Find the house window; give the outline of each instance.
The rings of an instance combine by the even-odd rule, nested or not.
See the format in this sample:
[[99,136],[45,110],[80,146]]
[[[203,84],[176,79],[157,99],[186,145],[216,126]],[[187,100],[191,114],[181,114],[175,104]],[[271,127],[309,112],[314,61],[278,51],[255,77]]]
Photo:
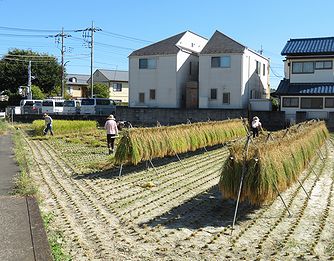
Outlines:
[[323,107],[323,98],[301,98],[301,108],[304,109],[322,109]]
[[211,57],[211,67],[214,68],[230,68],[231,66],[231,57],[229,56],[223,56],[219,57]]
[[155,58],[149,58],[151,59],[145,58],[141,58],[143,59],[139,59],[139,69],[156,69],[156,67],[157,63]]
[[292,97],[285,97],[284,99],[283,97],[282,106],[283,107],[297,107],[298,109],[299,105],[299,98],[295,97],[291,98]]
[[230,93],[229,92],[227,93],[223,93],[223,104],[230,104]]
[[259,99],[260,98],[260,94],[259,91],[255,90],[251,90],[250,93],[250,98],[253,99]]
[[144,103],[145,101],[145,93],[139,93],[139,103]]
[[314,73],[314,62],[292,62],[292,73],[295,74],[312,73]]
[[265,76],[265,68],[266,68],[265,64],[263,64],[263,76]]
[[332,61],[328,60],[324,61],[316,61],[315,64],[315,69],[332,69]]
[[328,108],[334,108],[334,98],[325,98],[325,107]]
[[156,90],[154,89],[150,89],[150,100],[155,100],[156,98]]
[[122,83],[113,83],[113,91],[116,92],[121,92],[122,90]]
[[210,99],[212,100],[216,100],[217,98],[217,89],[210,89]]
[[77,81],[78,80],[74,77],[70,77],[72,78],[69,78],[69,82],[76,83]]
[[259,75],[261,74],[261,63],[258,61],[256,61],[256,68],[255,72]]

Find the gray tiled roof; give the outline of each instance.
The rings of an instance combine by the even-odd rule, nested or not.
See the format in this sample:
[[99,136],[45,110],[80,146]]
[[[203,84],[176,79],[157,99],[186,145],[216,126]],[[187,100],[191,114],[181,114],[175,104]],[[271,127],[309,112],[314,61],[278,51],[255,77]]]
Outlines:
[[224,53],[243,53],[246,47],[243,45],[234,40],[229,37],[218,31],[215,31],[215,32],[203,49],[200,54],[205,54]]
[[280,82],[280,83],[275,93],[275,95],[281,96],[284,95],[307,95],[305,96],[311,95],[315,96],[324,95],[334,95],[334,82],[328,83],[290,83],[290,80],[286,79],[285,79]]
[[181,33],[166,39],[150,45],[140,49],[134,51],[128,56],[136,56],[155,55],[161,55],[176,54],[179,52],[179,48],[176,46],[177,42],[181,39],[186,32]]
[[[90,77],[90,75],[80,74],[67,74],[66,77],[66,84],[72,84],[79,85],[77,84],[83,85],[87,85],[87,82]],[[70,82],[69,79],[71,78],[75,78],[78,80],[75,82]]]
[[281,53],[283,55],[294,55],[315,54],[334,54],[334,37],[323,37],[321,38],[312,38],[294,39],[290,39],[286,44]]
[[129,75],[128,71],[114,70],[102,69],[98,69],[98,71],[104,75],[109,81],[119,81],[128,82],[129,76]]

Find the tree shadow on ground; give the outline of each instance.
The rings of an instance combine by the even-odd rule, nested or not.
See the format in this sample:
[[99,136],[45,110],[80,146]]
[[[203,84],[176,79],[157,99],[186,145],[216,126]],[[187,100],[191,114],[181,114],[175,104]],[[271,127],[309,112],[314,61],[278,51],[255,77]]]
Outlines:
[[[191,229],[197,229],[207,227],[224,227],[232,225],[236,203],[234,200],[223,200],[217,185],[207,191],[196,196],[188,200],[182,204],[161,215],[154,218],[147,222],[140,224],[141,226],[145,225],[153,227],[160,225],[170,229],[186,228]],[[250,219],[249,215],[259,208],[243,202],[239,204],[237,215],[237,222]]]
[[[149,161],[143,161],[136,165],[132,165],[128,164],[122,166],[121,176],[125,176],[130,175],[136,172],[151,171],[155,171],[159,172],[158,168],[162,166],[174,163],[180,164],[180,168],[183,168],[182,164],[182,160],[188,158],[206,153],[210,151],[218,149],[226,146],[226,144],[220,144],[222,145],[217,145],[196,150],[197,151],[178,154],[181,161],[181,163],[176,155],[162,158],[156,158]],[[111,168],[106,170],[100,171],[84,174],[79,174],[73,178],[78,179],[114,179],[120,177],[120,166],[114,166]]]

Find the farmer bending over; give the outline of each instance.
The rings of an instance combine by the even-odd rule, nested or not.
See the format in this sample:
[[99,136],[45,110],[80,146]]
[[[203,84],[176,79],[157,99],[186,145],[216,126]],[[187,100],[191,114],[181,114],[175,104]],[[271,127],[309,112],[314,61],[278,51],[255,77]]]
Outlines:
[[46,135],[47,135],[48,131],[50,131],[50,133],[53,137],[52,122],[53,121],[52,119],[49,115],[45,113],[44,115],[45,125],[45,129],[43,130],[43,134]]

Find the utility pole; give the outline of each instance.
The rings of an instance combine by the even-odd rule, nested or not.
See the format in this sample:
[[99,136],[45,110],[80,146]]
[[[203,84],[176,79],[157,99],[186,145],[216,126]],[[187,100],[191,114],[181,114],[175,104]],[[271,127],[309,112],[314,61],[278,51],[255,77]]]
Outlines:
[[[102,29],[94,27],[94,23],[92,20],[92,26],[89,28],[84,29],[80,30],[76,30],[76,32],[83,32],[83,36],[88,44],[88,46],[91,50],[91,54],[90,71],[90,83],[91,93],[91,97],[92,99],[94,94],[93,89],[94,80],[93,77],[93,73],[94,55],[94,33],[97,31],[102,31]],[[86,40],[86,38],[90,38],[90,40]]]
[[70,37],[72,36],[64,33],[64,29],[62,26],[62,32],[55,35],[51,35],[47,37],[53,37],[56,39],[56,43],[62,42],[61,43],[61,49],[60,47],[61,53],[61,96],[64,97],[65,95],[65,81],[64,64],[64,59],[65,49],[64,42],[64,38]]
[[32,98],[31,82],[31,61],[29,61],[28,68],[28,81],[27,94],[27,98],[31,100]]
[[64,74],[64,29],[62,26],[61,39],[61,64],[62,68],[61,66],[62,71],[61,72],[61,91],[62,91],[61,95],[64,99],[65,94],[64,77],[65,79]]

